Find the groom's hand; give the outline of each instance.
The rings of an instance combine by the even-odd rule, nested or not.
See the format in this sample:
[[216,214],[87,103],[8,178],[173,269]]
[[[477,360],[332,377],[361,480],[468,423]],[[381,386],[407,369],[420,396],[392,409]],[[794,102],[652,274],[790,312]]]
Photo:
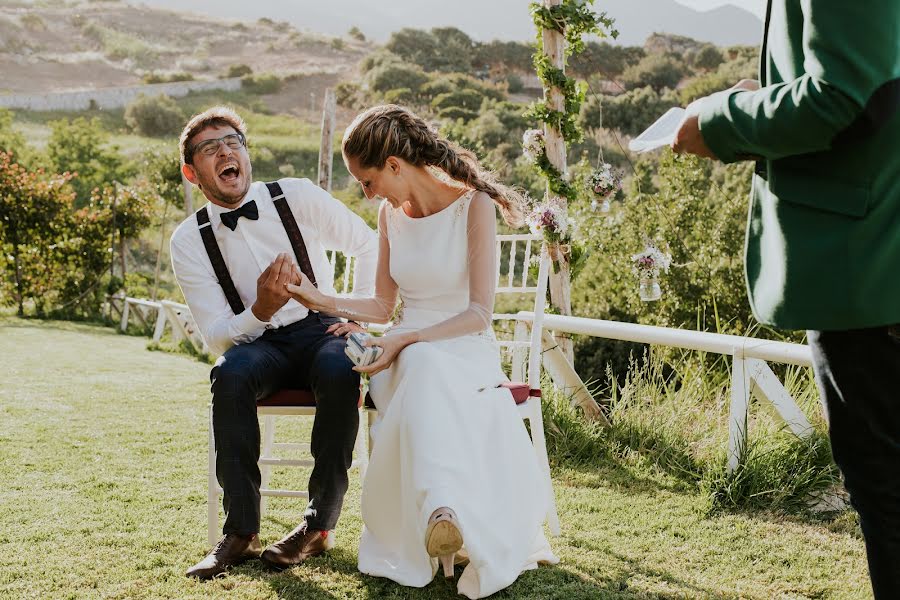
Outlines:
[[367,329],[365,329],[357,323],[352,321],[342,322],[331,325],[326,331],[326,333],[332,333],[336,336],[345,337],[351,333],[359,332],[360,333],[365,333]]
[[254,315],[261,321],[269,321],[275,313],[285,305],[292,296],[284,286],[288,283],[297,283],[294,267],[289,255],[281,252],[276,258],[263,272],[257,280],[257,298],[251,309]]

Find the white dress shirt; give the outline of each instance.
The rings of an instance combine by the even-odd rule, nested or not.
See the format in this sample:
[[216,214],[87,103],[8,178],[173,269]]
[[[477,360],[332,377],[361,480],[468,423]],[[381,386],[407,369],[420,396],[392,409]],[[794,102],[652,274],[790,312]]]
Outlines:
[[[171,237],[170,246],[174,273],[200,332],[210,349],[219,355],[234,345],[254,341],[268,329],[282,327],[308,316],[308,309],[293,299],[275,313],[269,322],[259,321],[250,309],[256,299],[257,279],[281,252],[287,252],[296,261],[289,239],[266,186],[261,182],[254,182],[238,207],[255,199],[259,214],[259,220],[240,218],[234,232],[222,223],[220,215],[233,209],[207,203],[211,226],[229,272],[245,308],[238,316],[233,313],[216,276],[202,240],[195,215],[189,217],[179,225]],[[373,295],[378,249],[378,235],[356,214],[308,179],[284,178],[279,183],[303,237],[319,288],[326,295],[335,295],[333,270],[327,259],[326,250],[336,250],[355,258],[352,297],[364,297]]]

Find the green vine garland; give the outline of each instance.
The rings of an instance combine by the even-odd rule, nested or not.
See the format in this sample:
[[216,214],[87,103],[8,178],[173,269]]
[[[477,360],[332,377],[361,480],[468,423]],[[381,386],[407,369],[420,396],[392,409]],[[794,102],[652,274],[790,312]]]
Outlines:
[[[616,38],[619,34],[613,27],[613,20],[604,13],[596,14],[592,11],[593,0],[563,0],[559,5],[548,7],[536,1],[530,4],[530,11],[537,30],[537,47],[533,61],[537,74],[547,89],[558,88],[564,99],[564,111],[553,109],[545,100],[535,101],[523,116],[545,123],[558,130],[566,143],[579,143],[582,139],[583,133],[577,122],[581,105],[586,97],[587,84],[567,76],[563,70],[554,66],[544,50],[541,29],[552,29],[564,35],[567,42],[566,57],[582,52],[585,47],[583,37],[588,34]],[[571,201],[576,199],[577,189],[564,179],[562,175],[545,154],[534,163],[547,181],[551,191]]]

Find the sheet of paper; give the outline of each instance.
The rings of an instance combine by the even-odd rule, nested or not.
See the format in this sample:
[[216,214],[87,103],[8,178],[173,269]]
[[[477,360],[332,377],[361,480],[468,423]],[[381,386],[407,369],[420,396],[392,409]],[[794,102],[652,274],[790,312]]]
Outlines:
[[641,153],[650,151],[663,146],[671,145],[674,140],[674,137],[683,118],[685,113],[685,109],[678,107],[672,107],[637,137],[631,140],[629,144],[629,150],[636,152]]

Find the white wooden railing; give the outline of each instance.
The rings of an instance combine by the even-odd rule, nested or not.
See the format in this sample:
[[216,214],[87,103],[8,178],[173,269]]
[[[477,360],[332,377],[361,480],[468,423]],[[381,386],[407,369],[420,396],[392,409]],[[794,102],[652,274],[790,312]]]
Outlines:
[[[559,315],[544,315],[543,328],[553,332],[583,335],[715,353],[732,357],[732,371],[729,428],[728,471],[732,471],[737,467],[746,442],[750,394],[771,403],[793,433],[804,438],[813,432],[812,425],[766,362],[773,362],[812,367],[811,349],[805,345],[729,335]],[[563,381],[554,376],[555,383],[570,391],[574,389],[587,393],[582,382],[570,376]],[[520,312],[516,315],[521,322],[530,323],[534,317],[534,313]],[[545,352],[544,364],[548,371],[553,371]],[[544,347],[550,349],[551,340],[547,340]]]
[[[569,316],[546,315],[544,321],[544,340],[543,367],[559,388],[572,396],[573,404],[587,406],[594,404],[592,396],[578,375],[559,350],[551,332],[583,335],[715,353],[731,357],[732,365],[729,423],[728,469],[732,471],[737,467],[746,442],[750,394],[771,403],[792,432],[801,437],[809,436],[813,430],[809,420],[767,364],[771,362],[811,367],[812,359],[809,347],[805,345],[730,335]],[[121,314],[120,328],[125,331],[131,315],[136,316],[140,323],[147,325],[152,311],[157,312],[152,341],[159,342],[168,326],[175,343],[187,340],[198,352],[208,352],[208,348],[198,330],[187,305],[165,300],[158,302],[122,296],[109,297],[110,304]],[[516,339],[527,340],[527,326],[533,321],[534,313],[524,311],[504,317],[516,319],[522,325],[516,328]],[[350,282],[345,276],[343,283],[345,289]]]

